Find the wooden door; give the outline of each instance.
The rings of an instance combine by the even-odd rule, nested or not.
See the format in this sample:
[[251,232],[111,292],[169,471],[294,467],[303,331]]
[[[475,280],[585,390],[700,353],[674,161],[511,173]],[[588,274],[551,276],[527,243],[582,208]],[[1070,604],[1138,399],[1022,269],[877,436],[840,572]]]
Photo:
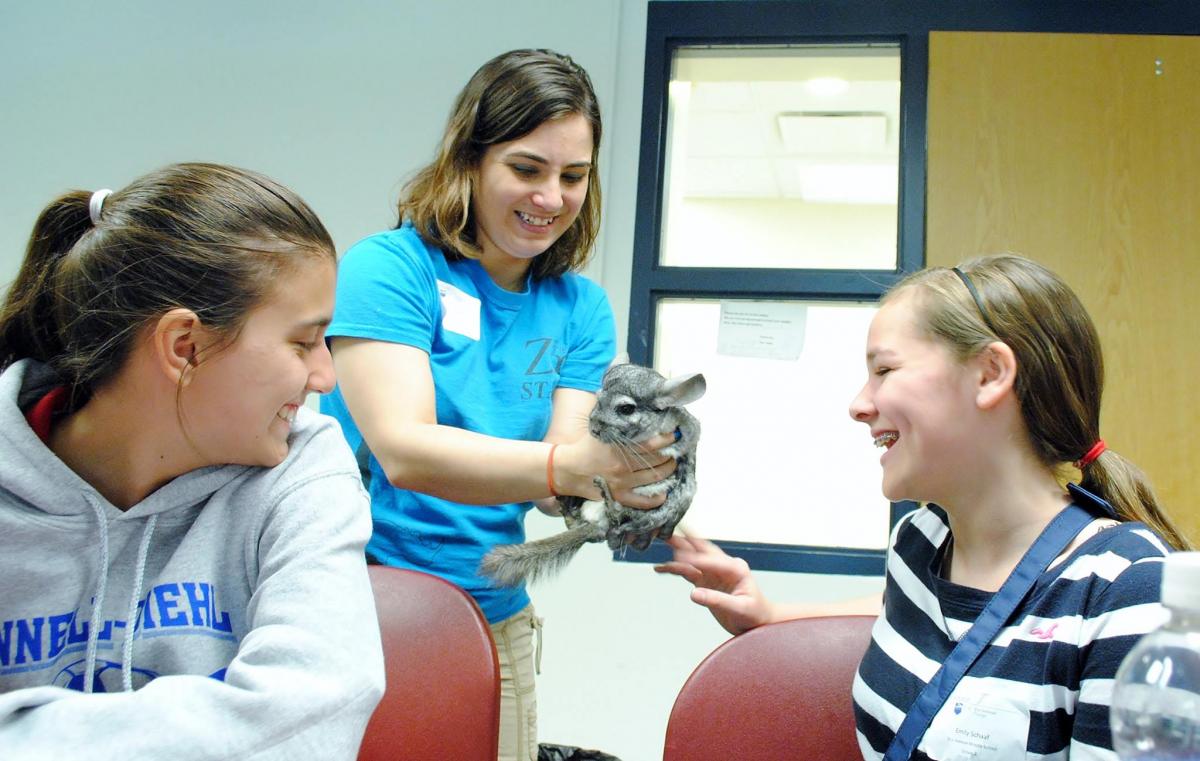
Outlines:
[[1194,542],[1200,543],[1200,510],[1194,502],[1200,487],[1200,357],[1196,294],[1200,278],[1200,37],[1015,33],[933,33],[929,42],[927,263],[947,266],[980,253],[1017,252],[1044,263],[1071,283],[1093,316],[1102,340],[1107,375],[1100,430],[1108,445],[1146,470],[1163,504]]

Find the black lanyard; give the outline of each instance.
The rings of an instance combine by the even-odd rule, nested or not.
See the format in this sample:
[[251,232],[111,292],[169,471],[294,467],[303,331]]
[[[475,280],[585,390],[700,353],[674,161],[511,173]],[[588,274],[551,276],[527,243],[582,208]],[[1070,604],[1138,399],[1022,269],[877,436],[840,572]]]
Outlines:
[[[885,754],[884,761],[908,761],[934,717],[959,682],[1029,594],[1039,577],[1094,517],[1079,504],[1073,503],[1062,510],[1044,529],[1006,580],[916,699],[903,720]],[[1090,502],[1111,515],[1113,511],[1107,502],[1070,483],[1068,489],[1078,502]]]

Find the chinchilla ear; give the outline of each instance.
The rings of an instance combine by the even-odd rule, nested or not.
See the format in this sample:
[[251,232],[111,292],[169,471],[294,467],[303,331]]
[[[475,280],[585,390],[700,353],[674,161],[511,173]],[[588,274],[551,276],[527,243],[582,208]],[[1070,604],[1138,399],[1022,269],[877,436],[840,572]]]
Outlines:
[[616,354],[609,366],[610,369],[618,365],[629,364],[629,354],[625,351],[620,353]]
[[655,407],[662,409],[669,407],[685,405],[702,397],[706,390],[706,382],[704,376],[698,373],[669,379],[665,381],[654,403]]

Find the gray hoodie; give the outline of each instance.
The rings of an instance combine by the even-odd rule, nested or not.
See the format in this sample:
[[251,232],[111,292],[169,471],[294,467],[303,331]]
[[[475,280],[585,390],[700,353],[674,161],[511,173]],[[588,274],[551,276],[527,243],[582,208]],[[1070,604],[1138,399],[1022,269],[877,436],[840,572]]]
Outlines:
[[22,411],[47,390],[40,367],[26,359],[0,374],[0,759],[352,759],[383,688],[382,654],[372,596],[362,552],[371,530],[369,507],[354,461],[334,420],[301,408],[294,422],[287,459],[274,469],[240,466],[205,467],[177,478],[126,511],[118,510],[56,457],[29,427]]

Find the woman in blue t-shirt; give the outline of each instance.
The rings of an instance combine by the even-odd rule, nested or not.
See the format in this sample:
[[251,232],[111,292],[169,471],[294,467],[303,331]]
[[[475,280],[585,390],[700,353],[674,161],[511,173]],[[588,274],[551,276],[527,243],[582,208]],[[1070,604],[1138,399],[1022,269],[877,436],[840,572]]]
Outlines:
[[498,589],[476,573],[481,557],[494,545],[524,541],[523,517],[533,503],[556,513],[555,494],[600,498],[593,477],[603,475],[618,501],[633,507],[654,508],[663,498],[635,495],[632,488],[658,481],[673,469],[673,462],[654,453],[672,442],[666,435],[645,442],[642,458],[631,458],[587,435],[586,423],[604,372],[614,357],[615,339],[611,309],[601,288],[577,274],[590,256],[599,224],[600,196],[597,161],[601,134],[599,107],[587,73],[567,56],[543,50],[518,50],[502,54],[480,67],[457,98],[435,159],[403,188],[396,228],[364,239],[349,250],[340,265],[336,313],[328,331],[340,384],[321,407],[340,420],[372,492],[374,531],[367,553],[378,562],[435,573],[463,587],[475,597],[492,626],[502,667],[501,758],[535,759],[537,751],[532,639],[539,624],[524,588]]

